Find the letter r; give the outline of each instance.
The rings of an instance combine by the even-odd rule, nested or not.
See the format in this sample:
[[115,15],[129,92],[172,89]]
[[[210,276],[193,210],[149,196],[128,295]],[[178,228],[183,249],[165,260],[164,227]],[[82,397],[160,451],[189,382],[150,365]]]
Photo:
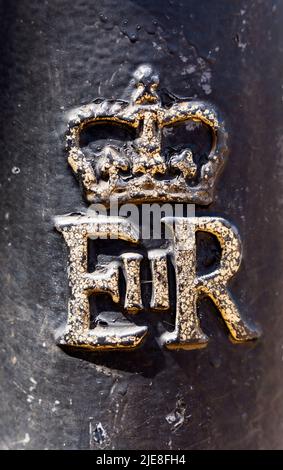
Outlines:
[[[196,217],[182,218],[166,217],[161,220],[172,231],[173,239],[171,255],[176,275],[176,315],[174,331],[163,335],[161,339],[164,345],[170,349],[193,349],[206,346],[208,339],[201,329],[197,313],[197,299],[201,293],[210,297],[220,312],[225,323],[228,328],[233,339],[239,342],[258,338],[258,332],[248,326],[246,322],[242,319],[238,309],[227,288],[227,283],[238,270],[241,262],[241,243],[239,235],[235,228],[225,219],[214,217]],[[198,231],[208,232],[216,236],[222,249],[222,254],[219,267],[214,271],[208,274],[198,276],[196,272],[196,235]]]

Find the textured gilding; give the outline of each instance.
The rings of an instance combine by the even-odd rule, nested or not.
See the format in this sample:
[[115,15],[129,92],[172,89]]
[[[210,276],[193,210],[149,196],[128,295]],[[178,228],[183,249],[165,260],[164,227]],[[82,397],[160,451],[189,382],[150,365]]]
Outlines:
[[[224,219],[212,217],[174,218],[167,217],[162,220],[173,231],[173,241],[171,256],[175,267],[176,277],[176,313],[175,328],[173,332],[164,334],[162,341],[165,346],[170,349],[192,349],[206,346],[208,339],[201,329],[197,313],[197,300],[200,294],[204,294],[210,297],[220,312],[224,321],[230,332],[232,338],[236,341],[244,341],[253,339],[258,336],[257,331],[249,327],[246,322],[242,319],[238,309],[227,288],[227,284],[231,277],[238,271],[241,260],[241,244],[239,235],[233,226]],[[211,273],[201,276],[196,275],[196,231],[209,232],[217,237],[222,250],[221,258],[219,267]]]
[[[216,179],[228,154],[226,133],[223,122],[214,108],[209,104],[198,101],[185,101],[177,102],[167,108],[163,106],[156,91],[159,83],[158,77],[149,66],[140,66],[134,74],[134,88],[131,100],[127,102],[123,101],[99,100],[74,110],[68,115],[68,131],[66,137],[69,163],[82,185],[88,202],[109,204],[110,198],[119,196],[119,203],[151,201],[189,202],[199,204],[208,204],[212,201]],[[184,121],[201,122],[211,130],[212,138],[212,147],[206,162],[201,165],[198,179],[196,179],[197,169],[191,149],[186,149],[176,154],[167,162],[161,150],[162,128]],[[95,154],[90,158],[86,156],[80,145],[80,137],[83,130],[92,125],[109,122],[137,130],[137,136],[127,152],[106,144],[99,154]]]
[[[98,100],[75,110],[68,116],[67,146],[69,163],[83,187],[88,202],[102,203],[109,207],[111,197],[120,202],[187,202],[206,205],[212,202],[216,179],[227,156],[227,134],[217,112],[211,105],[198,101],[177,101],[169,106],[164,106],[158,94],[159,77],[150,67],[143,65],[136,70],[132,82],[133,88],[129,102],[122,101]],[[165,333],[160,340],[168,349],[191,349],[206,346],[208,339],[201,328],[197,312],[197,301],[200,295],[209,296],[221,314],[233,340],[238,342],[253,339],[259,335],[241,317],[238,309],[227,288],[227,283],[239,268],[241,259],[241,243],[238,233],[226,220],[214,217],[165,218],[163,220],[173,234],[173,241],[167,250],[155,249],[148,252],[152,278],[152,291],[150,310],[169,310],[170,306],[167,256],[171,257],[175,269],[176,291],[175,331]],[[97,349],[133,348],[141,344],[147,332],[147,327],[129,323],[113,326],[104,326],[98,322],[94,329],[90,329],[90,317],[89,296],[103,293],[110,295],[115,303],[121,304],[120,291],[120,271],[124,275],[126,286],[124,309],[125,313],[136,313],[143,310],[140,269],[143,256],[137,253],[123,253],[114,261],[102,266],[97,266],[94,273],[87,272],[87,238],[108,237],[122,239],[137,244],[139,240],[138,232],[126,219],[114,217],[64,216],[56,218],[56,227],[62,232],[69,249],[69,279],[71,290],[67,326],[59,338],[60,344]],[[174,154],[167,161],[162,152],[162,128],[186,121],[201,122],[211,130],[212,144],[208,158],[197,165],[191,148],[186,148]],[[115,123],[135,131],[135,140],[119,149],[107,143],[99,152],[86,156],[80,144],[82,132],[89,126],[102,123]],[[211,273],[199,277],[196,272],[196,231],[209,232],[217,237],[222,251],[219,267]]]
[[169,296],[168,273],[167,266],[167,252],[164,250],[150,250],[148,253],[148,257],[150,261],[152,280],[152,294],[150,306],[153,310],[165,310],[169,309],[170,305]]
[[[176,314],[174,331],[165,333],[160,340],[168,349],[193,349],[206,346],[208,339],[201,329],[197,313],[197,301],[201,293],[210,297],[221,314],[233,340],[239,342],[253,339],[258,336],[257,331],[252,329],[242,318],[236,305],[227,287],[227,283],[239,268],[241,260],[241,244],[239,236],[234,227],[224,219],[212,217],[197,217],[181,218],[167,217],[162,220],[172,232],[173,240],[168,250],[152,250],[148,253],[152,275],[152,296],[150,308],[154,310],[165,310],[170,307],[167,262],[167,255],[171,256],[175,270],[176,284]],[[97,325],[94,329],[90,329],[89,295],[103,293],[109,294],[114,302],[120,302],[119,283],[119,267],[123,269],[126,282],[126,293],[124,309],[130,313],[135,313],[143,309],[141,293],[140,264],[143,257],[138,253],[124,253],[115,261],[99,267],[92,273],[87,272],[87,238],[99,236],[105,237],[113,236],[137,244],[139,241],[136,230],[122,218],[106,217],[68,216],[57,218],[56,227],[62,232],[69,249],[69,280],[71,292],[67,325],[63,334],[60,335],[59,343],[74,346],[81,346],[93,349],[133,348],[142,343],[148,327],[128,323],[124,326],[104,327]],[[198,231],[208,232],[216,236],[220,244],[222,252],[218,268],[209,274],[198,276],[196,272],[196,235]]]
[[118,285],[119,269],[118,261],[103,267],[97,272],[89,273],[87,269],[87,241],[89,237],[98,236],[106,238],[114,235],[119,239],[137,243],[138,239],[136,233],[130,225],[122,219],[112,217],[112,218],[80,216],[62,216],[55,219],[56,227],[63,235],[69,250],[69,282],[71,293],[69,301],[67,325],[60,334],[58,340],[59,344],[71,346],[82,346],[93,350],[120,348],[134,348],[142,342],[147,331],[147,327],[128,324],[124,326],[112,327],[97,326],[90,330],[90,319],[89,298],[90,294],[105,293],[110,294],[114,302],[119,302],[120,298]]
[[120,256],[123,262],[123,268],[124,274],[126,281],[126,295],[124,308],[129,312],[133,313],[137,313],[138,311],[143,309],[141,294],[140,271],[140,264],[143,258],[143,256],[137,253],[125,253]]

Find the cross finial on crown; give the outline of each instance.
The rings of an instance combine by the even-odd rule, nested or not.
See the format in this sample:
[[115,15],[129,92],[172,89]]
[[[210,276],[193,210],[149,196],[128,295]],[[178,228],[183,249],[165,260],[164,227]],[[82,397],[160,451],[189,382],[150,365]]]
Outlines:
[[159,103],[160,99],[157,93],[157,89],[159,84],[159,77],[157,73],[153,69],[150,65],[142,65],[137,68],[133,75],[135,89],[132,95],[132,102],[136,104],[142,104]]

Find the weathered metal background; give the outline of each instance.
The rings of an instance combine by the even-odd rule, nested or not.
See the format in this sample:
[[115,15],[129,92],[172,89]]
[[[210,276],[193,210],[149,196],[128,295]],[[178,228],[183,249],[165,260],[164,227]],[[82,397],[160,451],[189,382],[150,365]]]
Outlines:
[[[218,449],[283,448],[283,415],[282,214],[282,169],[283,147],[282,130],[283,2],[279,0],[199,1],[119,1],[13,0],[1,2],[1,65],[0,76],[1,100],[1,316],[1,448],[48,449]],[[70,355],[56,346],[53,332],[65,320],[68,294],[66,268],[67,252],[62,240],[53,227],[53,216],[86,208],[79,188],[69,168],[63,148],[64,111],[98,97],[120,98],[133,70],[143,62],[149,62],[159,70],[164,93],[210,100],[223,113],[230,136],[230,158],[218,183],[216,200],[210,207],[197,212],[224,216],[239,228],[244,245],[244,261],[233,283],[233,291],[246,317],[263,328],[262,338],[254,344],[234,345],[228,341],[226,329],[209,302],[203,301],[200,306],[202,327],[211,339],[206,350],[171,352],[160,350],[153,339],[137,352]]]

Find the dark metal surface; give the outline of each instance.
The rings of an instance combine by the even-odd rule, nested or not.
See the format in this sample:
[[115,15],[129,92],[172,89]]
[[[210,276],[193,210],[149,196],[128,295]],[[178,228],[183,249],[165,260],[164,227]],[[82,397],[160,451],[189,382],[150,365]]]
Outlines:
[[[283,446],[282,341],[282,215],[282,103],[283,1],[156,1],[77,1],[56,0],[46,1],[1,1],[1,66],[0,75],[1,97],[1,259],[1,448],[96,449],[200,449],[279,448]],[[80,190],[68,166],[63,147],[64,111],[98,97],[120,98],[134,68],[147,61],[159,70],[165,99],[168,91],[181,97],[195,97],[211,101],[223,112],[230,137],[230,157],[217,187],[215,202],[208,208],[198,208],[198,214],[215,214],[226,217],[238,227],[244,246],[243,264],[233,284],[233,290],[245,316],[262,328],[262,338],[256,343],[236,347],[227,340],[226,330],[210,303],[204,300],[200,306],[202,327],[211,339],[206,350],[172,352],[160,350],[154,340],[135,352],[71,355],[55,346],[54,331],[65,319],[68,294],[66,268],[67,250],[52,225],[54,215],[85,209]]]

